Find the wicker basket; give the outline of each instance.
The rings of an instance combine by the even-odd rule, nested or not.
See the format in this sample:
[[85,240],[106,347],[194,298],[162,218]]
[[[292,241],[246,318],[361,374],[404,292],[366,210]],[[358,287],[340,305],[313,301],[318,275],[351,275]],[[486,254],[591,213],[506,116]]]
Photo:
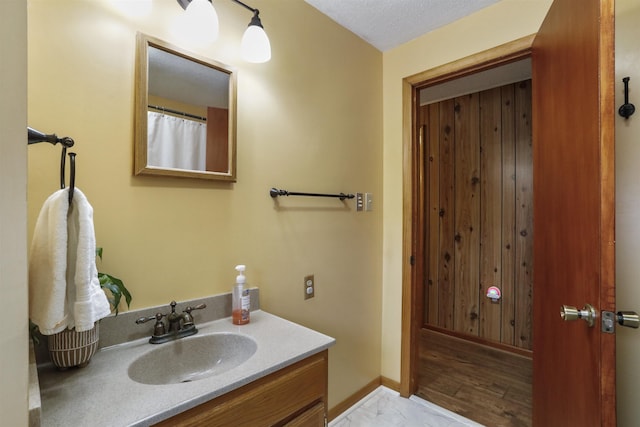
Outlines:
[[48,336],[48,348],[52,362],[58,369],[64,369],[77,366],[82,367],[86,366],[98,348],[98,343],[99,333],[98,322],[96,322],[93,329],[86,331],[78,332],[74,329],[66,329],[59,333]]

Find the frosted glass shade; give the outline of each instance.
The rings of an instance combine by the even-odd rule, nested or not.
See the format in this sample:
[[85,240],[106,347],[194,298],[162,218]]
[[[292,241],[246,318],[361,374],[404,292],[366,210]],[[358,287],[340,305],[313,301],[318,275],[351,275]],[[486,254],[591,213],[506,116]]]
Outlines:
[[194,40],[209,42],[213,42],[217,39],[219,31],[219,20],[213,4],[207,0],[192,0],[187,7],[184,16],[182,31],[186,32],[188,36]]
[[241,47],[242,56],[246,61],[256,63],[261,63],[269,61],[271,58],[271,49],[270,42],[266,33],[262,27],[255,25],[249,25],[242,38]]

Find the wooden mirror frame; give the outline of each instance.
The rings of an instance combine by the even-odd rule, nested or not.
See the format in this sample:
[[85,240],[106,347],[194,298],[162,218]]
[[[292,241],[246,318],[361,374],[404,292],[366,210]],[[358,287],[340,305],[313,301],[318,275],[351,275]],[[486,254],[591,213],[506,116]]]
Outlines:
[[[184,50],[169,43],[142,33],[138,33],[136,43],[135,105],[134,128],[134,175],[154,175],[236,182],[236,131],[237,73],[233,68],[221,63]],[[224,73],[229,75],[228,135],[228,144],[226,148],[228,168],[226,172],[198,171],[194,170],[166,168],[149,165],[147,149],[148,145],[148,120],[147,116],[149,97],[148,91],[149,81],[149,47],[153,47]]]

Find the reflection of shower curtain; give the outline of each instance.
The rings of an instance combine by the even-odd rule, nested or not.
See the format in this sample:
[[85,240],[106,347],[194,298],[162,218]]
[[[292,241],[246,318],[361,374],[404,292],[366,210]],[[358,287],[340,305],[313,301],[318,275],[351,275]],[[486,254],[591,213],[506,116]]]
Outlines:
[[148,132],[147,153],[149,166],[203,171],[206,170],[206,124],[194,121],[149,111],[148,116]]

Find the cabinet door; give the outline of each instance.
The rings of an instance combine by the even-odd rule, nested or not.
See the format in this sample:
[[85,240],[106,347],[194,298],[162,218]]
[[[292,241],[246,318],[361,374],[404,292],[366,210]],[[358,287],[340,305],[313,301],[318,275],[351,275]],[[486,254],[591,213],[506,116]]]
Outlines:
[[[288,419],[306,408],[315,408],[318,403],[322,405],[323,417],[322,426],[324,425],[324,406],[327,399],[327,386],[328,352],[325,350],[319,353],[203,404],[179,414],[160,423],[156,426],[169,427],[230,426],[237,427],[264,427],[276,425],[283,425],[283,421]],[[317,424],[292,424],[300,426],[314,426]],[[309,412],[304,410],[299,417]]]

